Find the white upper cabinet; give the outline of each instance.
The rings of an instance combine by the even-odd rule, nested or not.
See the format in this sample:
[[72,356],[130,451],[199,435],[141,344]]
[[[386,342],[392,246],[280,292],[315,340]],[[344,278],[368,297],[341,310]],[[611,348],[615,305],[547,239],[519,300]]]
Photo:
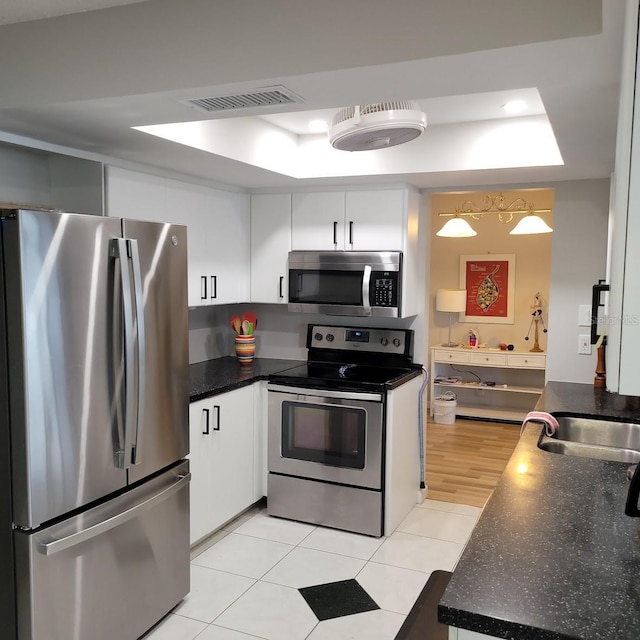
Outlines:
[[347,192],[346,196],[344,245],[347,250],[379,250],[398,251],[402,250],[405,232],[406,218],[405,191],[399,189],[394,190],[366,191]]
[[293,250],[345,250],[345,192],[321,192],[319,193],[297,193],[292,195],[292,227],[291,246]]
[[406,191],[402,189],[387,190],[332,192],[293,194],[292,205],[292,250],[345,250],[349,251],[386,250],[402,251],[406,236],[407,213]]
[[251,260],[250,293],[251,302],[260,303],[287,303],[288,272],[287,267],[288,254],[291,249],[291,194],[261,194],[251,196]]
[[187,225],[188,232],[188,305],[193,306],[247,302],[249,297],[249,205],[247,196],[183,182],[112,167],[108,167],[106,187],[107,215],[159,222],[169,222]]

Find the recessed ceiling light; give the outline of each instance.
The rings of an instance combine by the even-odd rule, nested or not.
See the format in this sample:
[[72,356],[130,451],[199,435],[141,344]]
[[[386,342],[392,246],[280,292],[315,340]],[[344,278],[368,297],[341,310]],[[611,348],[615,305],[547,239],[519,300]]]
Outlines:
[[323,120],[313,120],[309,122],[308,128],[310,132],[315,133],[324,133],[328,131],[329,123]]
[[521,113],[526,110],[527,104],[524,100],[518,99],[507,102],[507,103],[501,106],[503,110],[512,115]]

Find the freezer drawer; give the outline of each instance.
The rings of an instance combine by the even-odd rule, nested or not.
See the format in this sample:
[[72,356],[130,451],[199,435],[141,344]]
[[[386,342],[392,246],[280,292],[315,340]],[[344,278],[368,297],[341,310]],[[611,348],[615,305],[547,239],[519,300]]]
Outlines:
[[106,503],[63,522],[33,533],[15,531],[17,588],[18,640],[135,640],[173,608],[189,592],[189,463],[185,461],[162,475]]

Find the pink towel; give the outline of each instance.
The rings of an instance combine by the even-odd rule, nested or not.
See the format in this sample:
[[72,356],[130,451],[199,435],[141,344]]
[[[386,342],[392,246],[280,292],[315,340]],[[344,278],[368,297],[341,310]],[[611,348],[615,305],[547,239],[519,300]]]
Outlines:
[[537,411],[531,411],[526,416],[522,423],[520,435],[524,432],[525,425],[529,422],[534,421],[543,423],[545,428],[544,431],[546,436],[551,437],[556,433],[559,427],[559,424],[556,418],[547,412]]

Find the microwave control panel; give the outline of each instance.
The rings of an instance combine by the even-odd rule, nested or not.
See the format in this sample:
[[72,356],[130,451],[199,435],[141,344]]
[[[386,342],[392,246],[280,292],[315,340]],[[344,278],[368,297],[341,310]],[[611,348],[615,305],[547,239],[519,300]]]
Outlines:
[[398,274],[389,272],[373,272],[371,275],[371,287],[370,302],[372,306],[385,307],[398,307],[397,290],[398,292],[397,282]]

